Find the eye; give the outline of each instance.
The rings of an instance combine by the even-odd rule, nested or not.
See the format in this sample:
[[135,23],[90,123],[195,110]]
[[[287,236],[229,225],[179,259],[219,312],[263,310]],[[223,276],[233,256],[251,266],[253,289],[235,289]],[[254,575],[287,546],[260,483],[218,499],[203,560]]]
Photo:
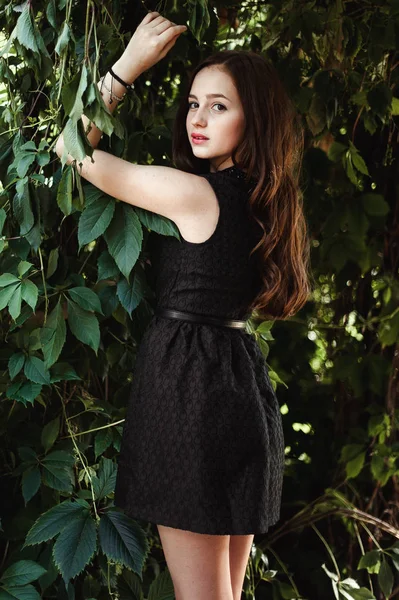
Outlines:
[[[226,108],[223,104],[219,103],[217,103],[212,106],[221,106],[225,111],[226,109]],[[193,101],[189,102],[188,101],[188,106],[190,110],[192,104],[197,104],[197,102]],[[219,110],[216,112],[224,112]]]

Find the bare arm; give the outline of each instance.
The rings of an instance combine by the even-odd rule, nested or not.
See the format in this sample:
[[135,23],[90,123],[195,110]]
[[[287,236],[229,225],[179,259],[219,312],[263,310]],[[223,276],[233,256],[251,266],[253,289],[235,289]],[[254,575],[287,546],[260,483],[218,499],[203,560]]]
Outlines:
[[[209,208],[209,202],[213,203],[212,211],[217,200],[211,186],[203,177],[165,166],[149,165],[137,165],[96,148],[102,133],[93,123],[90,133],[86,134],[93,148],[93,154],[80,161],[78,171],[81,176],[108,195],[127,203],[164,216],[177,222],[190,215],[200,218]],[[143,20],[137,29],[123,55],[115,64],[115,74],[130,84],[136,78],[164,57],[176,42],[177,37],[188,28],[184,25],[176,25],[155,12],[150,12]],[[124,93],[125,87],[113,79],[113,92],[120,96]],[[104,89],[103,100],[111,111],[115,109],[117,100],[109,104],[109,92]],[[59,157],[64,158],[62,134],[57,142],[56,151]],[[70,164],[76,159],[67,153],[66,163]],[[112,74],[107,74],[106,86],[110,80]],[[90,121],[83,115],[84,126]]]

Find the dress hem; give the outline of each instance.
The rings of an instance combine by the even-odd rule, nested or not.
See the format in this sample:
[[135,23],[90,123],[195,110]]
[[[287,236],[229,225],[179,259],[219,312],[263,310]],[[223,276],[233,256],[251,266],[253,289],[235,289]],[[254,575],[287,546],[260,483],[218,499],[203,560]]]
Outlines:
[[208,535],[261,535],[267,533],[271,527],[275,525],[280,519],[280,517],[270,522],[266,529],[262,528],[258,529],[251,527],[245,528],[232,528],[228,531],[224,530],[210,531],[200,526],[194,526],[179,522],[175,520],[151,515],[141,516],[134,516],[119,505],[115,505],[115,507],[120,508],[126,516],[133,520],[140,521],[173,528],[180,529],[194,533],[198,533]]

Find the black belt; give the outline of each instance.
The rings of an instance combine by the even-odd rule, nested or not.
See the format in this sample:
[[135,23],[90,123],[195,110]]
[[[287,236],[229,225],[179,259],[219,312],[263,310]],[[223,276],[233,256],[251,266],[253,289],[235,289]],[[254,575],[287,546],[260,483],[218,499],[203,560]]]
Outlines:
[[154,314],[157,316],[174,318],[194,322],[215,325],[220,325],[228,327],[244,329],[246,326],[246,321],[226,319],[205,315],[198,314],[160,307],[157,307]]

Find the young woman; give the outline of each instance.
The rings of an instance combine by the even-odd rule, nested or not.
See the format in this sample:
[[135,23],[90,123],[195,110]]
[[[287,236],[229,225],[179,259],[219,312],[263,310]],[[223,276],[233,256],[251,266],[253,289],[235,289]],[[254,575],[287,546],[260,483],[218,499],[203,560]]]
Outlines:
[[[174,220],[182,237],[157,236],[153,252],[153,265],[156,275],[157,308],[141,341],[134,367],[134,375],[124,428],[114,500],[132,518],[156,523],[178,600],[239,600],[254,534],[264,533],[279,520],[284,464],[284,439],[279,405],[262,354],[253,337],[245,331],[245,321],[255,309],[260,317],[285,319],[303,306],[309,295],[308,271],[309,247],[298,182],[303,140],[295,112],[273,68],[258,54],[241,51],[223,51],[209,57],[194,69],[176,116],[173,141],[174,168],[149,165],[135,165],[97,149],[79,165],[81,173],[89,181],[113,197]],[[104,100],[111,111],[126,88],[140,74],[165,56],[185,27],[173,24],[154,11],[144,17],[123,55],[101,82],[105,87]],[[93,125],[87,139],[95,147],[102,133]],[[57,153],[69,162],[74,158],[65,155],[62,136],[57,144]]]

